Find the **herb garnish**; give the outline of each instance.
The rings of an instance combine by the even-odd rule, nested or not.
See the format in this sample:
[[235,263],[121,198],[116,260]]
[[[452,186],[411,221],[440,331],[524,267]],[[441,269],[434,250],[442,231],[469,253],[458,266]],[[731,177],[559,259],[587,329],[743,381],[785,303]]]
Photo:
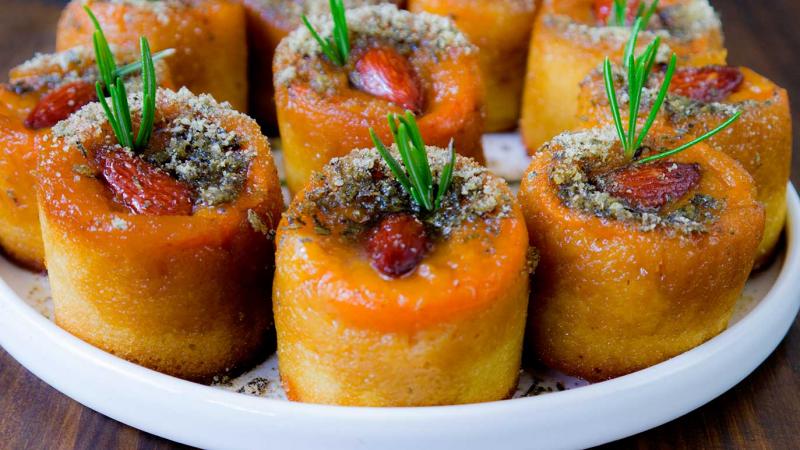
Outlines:
[[385,161],[397,180],[423,210],[433,212],[441,206],[441,202],[451,183],[456,158],[453,141],[451,140],[448,149],[450,156],[449,162],[443,167],[438,184],[435,190],[427,151],[412,111],[406,111],[404,115],[388,114],[388,120],[390,129],[404,165],[408,171],[408,175],[378,137],[371,127],[369,131],[377,150]]
[[302,20],[310,32],[313,37],[319,44],[324,54],[335,64],[340,67],[345,65],[349,59],[350,49],[349,32],[346,20],[345,11],[345,7],[342,0],[330,0],[330,8],[334,26],[333,25],[332,36],[325,41],[313,27],[305,15],[302,16]]
[[[608,26],[616,26],[623,27],[627,25],[627,18],[628,0],[613,0],[612,11],[608,19]],[[641,18],[643,22],[643,28],[646,28],[657,8],[659,0],[655,0],[647,7],[645,2],[640,3],[633,19],[637,19]]]
[[[95,84],[97,95],[119,144],[134,151],[140,151],[146,147],[152,134],[155,115],[157,85],[154,64],[148,41],[144,36],[140,38],[142,81],[143,87],[142,114],[138,135],[134,141],[133,126],[125,86],[108,43],[97,19],[88,7],[84,6],[85,10],[90,17],[95,27],[93,42],[100,79]],[[106,101],[106,91],[111,98],[111,107]],[[122,68],[128,70],[127,66]]]
[[[665,100],[677,63],[677,57],[673,52],[666,70],[662,84],[642,128],[637,135],[637,125],[643,90],[649,80],[661,42],[660,38],[656,37],[646,48],[643,54],[636,58],[634,54],[638,35],[645,21],[640,17],[636,21],[633,27],[631,36],[625,48],[623,59],[623,67],[628,71],[628,102],[629,112],[627,133],[624,128],[614,85],[610,59],[606,57],[604,63],[604,84],[616,130],[623,148],[625,158],[630,161],[634,160],[646,136],[656,119],[659,111]],[[640,164],[650,162],[676,154],[689,148],[715,135],[730,125],[741,116],[741,110],[716,128],[693,140],[674,149],[640,159],[636,162]]]
[[[142,70],[142,61],[138,60],[116,69],[116,77],[124,77],[131,74]],[[169,48],[152,54],[153,63],[167,57],[174,55],[176,52],[174,48]]]

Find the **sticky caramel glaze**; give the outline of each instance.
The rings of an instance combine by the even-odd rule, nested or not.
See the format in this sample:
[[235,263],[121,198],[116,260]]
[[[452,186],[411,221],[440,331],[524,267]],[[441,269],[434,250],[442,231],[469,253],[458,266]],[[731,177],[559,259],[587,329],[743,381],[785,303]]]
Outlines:
[[[159,371],[186,379],[203,380],[247,366],[266,354],[272,323],[269,286],[272,274],[275,243],[248,222],[249,210],[256,212],[267,229],[275,229],[282,207],[279,181],[269,148],[256,123],[242,115],[230,112],[218,117],[223,127],[242,136],[244,150],[255,151],[243,191],[233,203],[198,210],[191,216],[163,216],[133,215],[113,200],[107,186],[96,178],[76,175],[72,168],[90,161],[78,149],[51,135],[47,142],[39,140],[40,213],[57,324],[76,336],[115,355]],[[106,122],[99,131],[83,143],[91,157],[113,135]],[[163,104],[163,91],[159,91],[158,117],[174,117],[182,104]]]
[[[0,84],[0,246],[14,261],[31,270],[42,272],[45,268],[45,257],[41,234],[35,188],[36,154],[34,148],[34,140],[48,131],[44,129],[34,130],[25,127],[25,120],[43,96],[50,91],[45,83],[36,89],[19,92],[6,84]],[[59,56],[55,53],[53,62],[27,66],[19,66],[9,71],[9,82],[14,83],[26,80],[38,86],[43,79],[56,80],[67,71],[81,72],[89,70],[95,64],[92,58],[69,64],[65,67],[56,62]],[[171,74],[165,65],[157,63],[156,67],[159,86],[172,87]],[[135,60],[135,56],[125,52],[117,55],[120,62]],[[73,49],[77,52],[91,55],[91,50]]]
[[487,94],[486,99],[487,107],[486,132],[510,130],[517,126],[522,98],[522,92],[530,34],[534,19],[535,5],[534,0],[409,0],[408,5],[410,11],[425,11],[453,18],[460,30],[468,36],[471,42],[480,48],[480,63]]
[[[592,16],[593,0],[544,0],[540,5],[531,39],[520,124],[520,129],[524,143],[532,154],[544,143],[561,132],[574,129],[579,125],[577,99],[581,80],[592,70],[599,66],[607,55],[617,62],[622,58],[624,46],[630,34],[619,28],[609,35],[598,35],[600,31],[609,27],[597,27]],[[721,28],[712,28],[692,39],[679,40],[668,36],[663,40],[678,56],[682,65],[724,64],[726,57]],[[653,33],[640,33],[640,43],[645,44],[653,39]],[[572,26],[564,27],[555,17],[570,18]],[[699,0],[680,0],[671,2],[661,2],[663,6]],[[583,31],[576,31],[578,26]]]
[[65,7],[58,24],[56,38],[57,49],[61,50],[78,45],[91,45],[94,28],[90,19],[83,9],[84,5],[90,7],[98,19],[110,44],[138,49],[140,36],[147,36],[153,52],[173,47],[177,53],[164,60],[169,64],[177,87],[185,86],[196,94],[209,93],[219,101],[228,101],[238,111],[247,111],[247,47],[245,29],[245,14],[242,6],[234,2],[214,0],[190,0],[186,1],[170,0],[155,2],[116,2],[101,0],[73,0]]
[[[36,154],[34,150],[34,138],[37,133],[24,127],[20,118],[12,116],[16,113],[0,106],[0,246],[5,253],[22,266],[35,271],[45,270],[44,251],[40,230],[35,190]],[[0,100],[9,93],[0,87]]]
[[[730,106],[730,110],[740,109],[743,113],[739,120],[725,130],[706,141],[709,146],[732,157],[742,164],[753,178],[757,189],[757,200],[766,207],[766,223],[764,236],[759,246],[755,264],[758,268],[771,261],[786,221],[786,188],[790,175],[792,152],[792,129],[790,108],[787,91],[748,68],[740,67],[744,80],[741,86],[720,104]],[[688,115],[669,111],[662,112],[658,120],[678,129],[678,141],[687,141],[713,129],[729,117],[730,112],[719,108],[705,108]],[[586,126],[611,123],[610,116],[601,72],[594,72],[582,84],[579,100],[579,116]],[[623,113],[628,109],[622,106]]]
[[[280,41],[293,30],[302,24],[300,15],[288,14],[283,4],[291,0],[238,0],[245,7],[247,23],[247,34],[249,53],[248,67],[249,77],[249,112],[266,130],[277,130],[277,118],[274,87],[271,81],[273,78],[272,63],[275,50]],[[405,2],[400,0],[344,0],[345,7],[350,8],[356,5],[367,4],[394,3],[400,6]],[[327,13],[328,0],[315,0],[326,5],[325,9]]]
[[663,228],[643,232],[635,225],[565,207],[548,175],[554,155],[546,148],[536,154],[521,187],[519,195],[531,240],[542,254],[533,283],[534,289],[529,315],[528,332],[530,347],[545,364],[568,374],[595,381],[621,376],[656,364],[690,349],[713,337],[725,329],[751,269],[763,228],[764,212],[754,197],[755,190],[750,176],[731,158],[700,144],[672,158],[676,162],[700,164],[702,178],[695,191],[724,201],[724,207],[706,232],[670,234]]
[[515,205],[510,216],[502,219],[499,232],[487,230],[482,222],[466,223],[448,239],[436,241],[433,249],[411,275],[397,279],[384,278],[372,267],[360,244],[347,241],[335,232],[328,236],[318,235],[311,224],[298,228],[290,227],[285,217],[278,231],[277,267],[273,292],[281,377],[289,398],[296,401],[331,404],[370,406],[410,406],[472,403],[507,398],[515,389],[518,376],[528,294],[528,273],[526,265],[527,235],[519,208]]

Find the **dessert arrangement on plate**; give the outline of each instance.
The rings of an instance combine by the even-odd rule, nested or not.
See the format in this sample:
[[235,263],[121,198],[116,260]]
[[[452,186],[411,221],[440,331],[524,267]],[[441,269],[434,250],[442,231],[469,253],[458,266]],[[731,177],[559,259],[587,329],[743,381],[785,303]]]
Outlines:
[[[720,19],[707,0],[326,0],[72,0],[64,10],[57,28],[56,53],[38,55],[11,70],[0,92],[0,246],[9,259],[32,271],[47,272],[56,324],[81,340],[126,360],[177,378],[205,383],[235,377],[276,355],[281,387],[290,401],[352,406],[428,406],[488,402],[517,396],[528,367],[544,367],[585,383],[608,380],[651,367],[701,345],[726,329],[749,276],[774,261],[785,224],[792,140],[788,93],[750,68],[728,66]],[[483,134],[517,129],[528,155],[515,180],[501,178]],[[280,134],[281,159],[274,157],[266,134]]]

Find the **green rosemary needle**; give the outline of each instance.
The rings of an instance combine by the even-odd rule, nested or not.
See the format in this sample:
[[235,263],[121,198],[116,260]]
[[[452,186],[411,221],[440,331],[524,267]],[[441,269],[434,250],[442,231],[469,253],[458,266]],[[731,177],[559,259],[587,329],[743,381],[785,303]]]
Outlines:
[[401,157],[403,164],[408,172],[404,171],[400,164],[391,154],[371,127],[369,131],[377,150],[385,161],[396,179],[412,198],[423,210],[432,212],[439,208],[444,197],[451,184],[455,161],[455,152],[452,139],[448,148],[450,159],[442,169],[439,181],[434,189],[433,177],[426,148],[412,111],[406,111],[404,115],[398,115],[391,113],[388,116],[389,127]]
[[[616,26],[623,27],[627,25],[627,18],[628,0],[613,0],[612,11],[608,19],[608,26]],[[634,19],[642,18],[643,23],[643,28],[646,28],[655,12],[658,6],[659,0],[655,0],[648,5],[644,2],[639,4]]]
[[723,130],[739,119],[742,114],[742,111],[737,111],[736,113],[717,127],[701,136],[674,149],[638,160],[637,163],[643,164],[667,157],[681,152],[715,135]]
[[155,113],[157,86],[153,57],[152,57],[149,43],[145,37],[141,37],[140,42],[142,69],[142,84],[143,88],[142,103],[142,115],[139,127],[139,132],[135,144],[135,149],[142,149],[147,146],[151,137],[155,119]]
[[[142,61],[140,60],[128,64],[122,67],[116,68],[116,77],[124,77],[131,74],[138,72],[142,69]],[[173,55],[176,53],[175,49],[169,48],[152,54],[152,58],[153,62],[155,62]]]
[[334,24],[331,37],[327,40],[323,39],[313,27],[304,14],[301,19],[313,37],[319,44],[324,54],[335,64],[340,67],[345,65],[349,59],[350,49],[349,32],[346,20],[345,9],[343,0],[329,0],[331,13]]
[[627,4],[627,0],[613,0],[612,12],[609,16],[608,26],[626,26]]
[[[628,124],[627,131],[623,124],[612,73],[612,64],[607,56],[604,62],[603,72],[604,86],[608,99],[615,128],[623,148],[624,155],[627,160],[633,161],[646,136],[652,127],[667,96],[669,87],[675,72],[677,61],[676,55],[672,54],[661,85],[641,129],[637,132],[638,121],[643,92],[650,78],[661,42],[658,36],[649,44],[641,56],[635,57],[636,42],[645,20],[639,16],[634,24],[631,36],[624,51],[623,64],[628,76]],[[718,133],[738,119],[741,114],[739,111],[716,128],[684,145],[655,155],[640,159],[637,163],[645,163],[676,154]]]
[[[119,144],[134,151],[140,151],[148,145],[154,124],[157,84],[153,58],[147,38],[140,37],[141,59],[140,63],[142,74],[143,93],[142,100],[142,113],[138,135],[134,138],[130,107],[127,98],[127,94],[123,80],[118,71],[114,57],[100,25],[95,16],[88,7],[84,7],[95,26],[93,37],[94,48],[100,79],[95,85],[98,98]],[[111,99],[111,106],[106,100],[106,91]]]

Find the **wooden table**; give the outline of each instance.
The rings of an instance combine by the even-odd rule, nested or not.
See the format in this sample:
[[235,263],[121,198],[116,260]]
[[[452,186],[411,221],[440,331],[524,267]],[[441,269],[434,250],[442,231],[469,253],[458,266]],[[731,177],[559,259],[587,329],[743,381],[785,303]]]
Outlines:
[[[797,430],[800,425],[800,320],[798,320],[785,340],[771,357],[753,374],[734,389],[702,408],[666,425],[608,446],[608,448],[749,448],[797,448],[800,444]],[[0,349],[0,449],[41,448],[130,448],[146,449],[177,448],[177,445],[119,423],[80,405],[40,381]],[[788,89],[793,98],[795,124],[800,124],[800,55],[800,3],[796,0],[712,0],[723,15],[732,64],[747,64]],[[61,2],[34,0],[0,0],[0,73],[28,58],[35,51],[51,50],[53,44],[54,28]],[[795,185],[800,186],[800,146],[796,141],[793,177]]]

